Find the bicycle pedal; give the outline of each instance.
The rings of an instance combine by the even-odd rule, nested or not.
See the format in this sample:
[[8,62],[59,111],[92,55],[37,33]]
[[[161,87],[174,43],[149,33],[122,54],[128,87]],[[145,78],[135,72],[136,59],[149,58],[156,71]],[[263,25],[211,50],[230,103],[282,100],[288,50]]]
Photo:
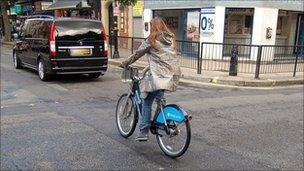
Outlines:
[[149,139],[145,140],[136,140],[139,142],[147,142],[148,140]]
[[158,133],[156,133],[158,136],[163,137],[163,135]]
[[141,142],[145,142],[148,141],[148,138],[144,139],[137,138],[139,139],[135,139],[135,141]]

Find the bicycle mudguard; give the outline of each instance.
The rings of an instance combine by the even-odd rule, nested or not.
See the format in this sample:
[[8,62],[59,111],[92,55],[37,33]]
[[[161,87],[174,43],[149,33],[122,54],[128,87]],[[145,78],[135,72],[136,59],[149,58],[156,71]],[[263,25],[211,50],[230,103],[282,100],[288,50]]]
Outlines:
[[[175,121],[179,123],[180,123],[186,120],[186,116],[187,116],[186,112],[178,106],[173,104],[168,104],[170,105],[166,105],[163,109],[166,120]],[[156,122],[159,123],[164,123],[164,120],[161,111],[159,111],[159,113],[157,115]]]

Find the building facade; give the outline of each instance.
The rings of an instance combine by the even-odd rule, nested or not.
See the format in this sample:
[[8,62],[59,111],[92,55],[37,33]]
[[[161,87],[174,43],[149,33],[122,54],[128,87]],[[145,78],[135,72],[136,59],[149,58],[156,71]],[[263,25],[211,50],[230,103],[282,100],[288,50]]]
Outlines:
[[133,25],[132,8],[131,6],[123,8],[120,8],[117,2],[113,0],[101,0],[101,19],[103,23],[107,33],[107,35],[110,35],[114,28],[114,22],[116,22],[117,27],[118,31],[118,35],[123,36],[132,36],[133,30]]
[[[226,0],[218,0],[210,1],[194,0],[190,1],[182,0],[171,0],[153,1],[145,0],[144,5],[143,26],[147,24],[154,17],[162,17],[175,34],[178,40],[182,40],[204,42],[215,43],[234,44],[257,45],[283,46],[290,45],[304,45],[304,0],[288,0],[266,1],[259,0],[251,1],[244,1],[238,0],[234,1]],[[252,48],[247,55],[256,60],[258,51]],[[218,47],[220,50],[219,54],[229,53],[230,49],[226,49]],[[149,35],[149,28],[143,29],[143,36],[146,37]],[[270,52],[270,56],[274,56],[278,52]],[[203,50],[207,47],[202,46]],[[301,52],[304,52],[303,47]],[[208,57],[208,54],[203,56]],[[217,55],[220,57],[224,55]]]
[[[158,16],[163,18],[168,24],[180,40],[205,41],[209,42],[226,43],[256,44],[257,45],[292,45],[301,43],[300,36],[304,31],[301,24],[304,19],[304,3],[302,0],[258,1],[230,1],[226,0],[204,1],[184,1],[165,0],[161,1],[144,1],[144,16],[143,21],[148,22],[154,17]],[[144,32],[145,37],[149,34],[149,30]],[[201,29],[207,29],[208,31]]]

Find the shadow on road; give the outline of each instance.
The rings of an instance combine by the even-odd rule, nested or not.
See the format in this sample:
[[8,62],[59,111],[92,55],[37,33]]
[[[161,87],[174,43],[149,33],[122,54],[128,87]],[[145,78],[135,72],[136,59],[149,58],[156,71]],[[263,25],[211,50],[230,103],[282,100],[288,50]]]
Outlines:
[[[50,79],[46,82],[50,82],[63,83],[83,83],[96,82],[108,80],[111,80],[111,78],[104,75],[96,79],[97,78],[91,78],[86,74],[69,74],[65,75],[52,75]],[[39,79],[37,71],[33,69],[27,68],[22,68],[22,70],[23,70],[34,75],[37,75],[37,79],[38,77]],[[113,77],[112,79],[114,79]]]

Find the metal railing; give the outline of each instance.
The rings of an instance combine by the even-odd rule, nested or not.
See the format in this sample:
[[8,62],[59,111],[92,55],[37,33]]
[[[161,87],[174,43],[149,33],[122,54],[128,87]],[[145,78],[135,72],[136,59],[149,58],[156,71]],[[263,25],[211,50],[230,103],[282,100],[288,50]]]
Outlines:
[[176,46],[179,57],[180,55],[181,61],[181,66],[184,67],[193,69],[197,69],[197,73],[201,74],[201,70],[199,70],[199,64],[198,60],[200,55],[200,44],[199,42],[189,41],[176,40]]
[[203,43],[205,42],[201,43],[200,69],[202,70],[215,71],[229,71],[230,66],[231,62],[231,58],[233,49],[234,47],[236,49],[237,61],[236,65],[237,63],[238,72],[243,73],[254,73],[254,69],[255,69],[254,65],[256,60],[256,53],[254,53],[258,51],[258,46],[254,45],[238,44],[234,44],[212,43]]
[[[298,72],[304,72],[304,46],[267,45],[256,45],[225,43],[218,43],[200,42],[176,40],[176,49],[181,59],[181,66],[197,70],[197,73],[200,74],[204,71],[218,71],[231,72],[231,68],[236,68],[235,72],[251,74],[258,79],[260,74],[279,73],[293,73],[293,77]],[[146,38],[117,36],[117,43],[120,57],[127,57],[134,53],[145,39]],[[113,38],[110,47],[110,56],[112,57],[114,49],[113,46]],[[143,58],[141,60],[145,61],[147,59]]]
[[[131,55],[141,44],[145,39],[145,38],[134,37],[118,36],[117,37],[117,43],[119,51],[120,57],[127,57]],[[110,56],[113,57],[114,52],[115,38],[111,36],[107,36],[109,40],[110,47]]]
[[[199,53],[200,44],[199,42],[185,41],[177,40],[176,43],[176,49],[181,59],[181,66],[193,69],[197,69],[198,67],[198,61],[197,63],[200,54]],[[117,36],[117,41],[120,57],[127,57],[134,53],[145,39],[146,38],[133,37]],[[112,44],[110,47],[110,55],[112,58],[113,54],[114,48],[114,43],[116,42],[111,42]],[[144,58],[139,59],[143,61],[147,60]],[[111,37],[109,37],[110,41]]]
[[262,45],[259,59],[258,63],[260,64],[258,72],[257,71],[254,78],[258,78],[258,74],[277,73],[290,73],[292,72],[294,77],[296,74],[296,72],[304,72],[304,46],[296,46],[276,45]]
[[[293,76],[295,76],[297,72],[304,72],[304,46],[297,46],[275,45],[257,45],[235,44],[211,43],[207,43],[203,42],[201,45],[201,49],[199,65],[199,70],[216,71],[230,71],[231,64],[235,64],[237,68],[237,72],[241,73],[245,73],[254,74],[254,78],[259,78],[259,74],[280,73],[293,73]],[[237,58],[235,60],[237,61],[231,61],[233,53],[236,53]],[[235,48],[237,52],[233,52],[233,48]]]

